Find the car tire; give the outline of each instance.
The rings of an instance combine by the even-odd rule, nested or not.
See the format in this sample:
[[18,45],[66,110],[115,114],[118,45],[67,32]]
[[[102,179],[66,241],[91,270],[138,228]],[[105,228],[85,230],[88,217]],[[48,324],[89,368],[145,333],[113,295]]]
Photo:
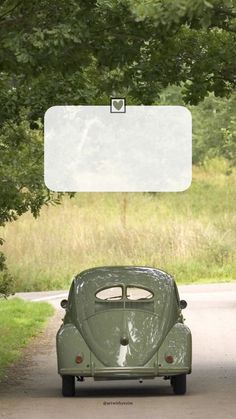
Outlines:
[[186,392],[186,374],[183,374],[179,375],[171,377],[171,384],[173,388],[174,393],[178,395],[185,394]]
[[67,375],[63,375],[62,378],[62,395],[65,397],[73,397],[75,394],[75,377],[73,376]]

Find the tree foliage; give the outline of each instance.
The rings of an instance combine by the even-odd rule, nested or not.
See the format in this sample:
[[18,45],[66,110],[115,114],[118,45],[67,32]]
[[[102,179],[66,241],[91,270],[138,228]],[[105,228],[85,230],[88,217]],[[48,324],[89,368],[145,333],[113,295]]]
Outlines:
[[[213,91],[216,96],[228,96],[235,87],[236,51],[235,47],[236,27],[236,13],[235,0],[164,0],[89,0],[85,2],[81,0],[44,0],[40,2],[33,0],[4,0],[0,6],[0,100],[1,151],[5,153],[4,161],[3,192],[1,207],[0,223],[12,218],[15,210],[13,194],[15,190],[15,202],[19,215],[30,208],[35,216],[42,204],[52,197],[44,189],[42,179],[42,144],[38,135],[46,109],[53,105],[68,104],[107,104],[111,95],[125,95],[130,103],[145,104],[153,104],[164,88],[170,85],[180,85],[185,103],[196,104]],[[231,127],[227,126],[223,137],[222,150],[230,156],[230,146],[232,141],[233,121]],[[20,168],[20,163],[24,170],[25,176]],[[9,198],[7,191],[11,191]]]
[[192,110],[193,118],[193,163],[197,164],[203,162],[207,158],[223,157],[229,160],[231,166],[236,165],[236,117],[235,113],[236,105],[236,96],[232,95],[229,99],[221,99],[217,98],[213,95],[209,95],[205,100]]
[[[42,205],[61,197],[50,192],[44,187],[42,165],[42,122],[44,113],[50,106],[70,104],[108,104],[110,96],[126,95],[128,103],[143,104],[153,104],[168,85],[180,85],[185,103],[196,104],[211,92],[220,97],[229,96],[235,88],[236,51],[235,47],[236,29],[236,13],[235,0],[41,0],[3,0],[0,4],[0,148],[2,164],[0,171],[0,226],[29,210],[37,217]],[[221,151],[233,161],[231,147],[235,137],[235,118],[221,132]]]
[[0,225],[4,225],[8,221],[12,221],[24,213],[30,210],[36,218],[42,205],[47,204],[50,200],[57,201],[59,198],[58,194],[54,194],[45,188],[42,177],[43,169],[43,158],[42,135],[40,127],[40,122],[38,122],[38,128],[31,129],[26,115],[22,116],[22,120],[18,123],[12,120],[6,121],[3,125],[0,134],[0,147],[1,155],[0,178],[1,183],[0,206]]
[[42,117],[44,110],[53,104],[78,103],[88,103],[105,100],[113,94],[124,92],[141,103],[151,104],[162,89],[170,84],[183,84],[186,100],[193,104],[201,100],[211,91],[220,96],[228,95],[235,86],[235,74],[236,52],[235,48],[236,30],[236,9],[234,0],[164,0],[87,0],[44,0],[40,2],[33,0],[4,0],[0,9],[0,34],[1,38],[0,55],[0,69],[7,92],[11,91],[11,98],[7,102],[9,112],[20,105],[32,106],[32,117]]
[[[236,95],[232,94],[229,98],[218,98],[212,93],[196,106],[187,105],[192,114],[193,126],[193,164],[203,164],[206,159],[211,159],[217,157],[222,157],[228,160],[230,166],[236,166],[236,116],[235,112],[236,106]],[[185,105],[185,103],[181,93],[181,88],[176,86],[171,86],[162,92],[159,99],[156,104],[169,105]]]

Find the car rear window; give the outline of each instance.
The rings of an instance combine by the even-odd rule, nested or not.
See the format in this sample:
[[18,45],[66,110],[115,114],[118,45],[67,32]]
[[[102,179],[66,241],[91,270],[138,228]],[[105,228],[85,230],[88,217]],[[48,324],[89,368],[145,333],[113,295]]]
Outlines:
[[127,287],[126,290],[126,295],[127,299],[136,301],[137,300],[145,300],[150,299],[153,297],[153,293],[150,290],[138,287]]
[[118,300],[122,299],[122,287],[118,286],[114,287],[108,287],[104,289],[97,292],[95,297],[101,300],[111,300],[115,299]]

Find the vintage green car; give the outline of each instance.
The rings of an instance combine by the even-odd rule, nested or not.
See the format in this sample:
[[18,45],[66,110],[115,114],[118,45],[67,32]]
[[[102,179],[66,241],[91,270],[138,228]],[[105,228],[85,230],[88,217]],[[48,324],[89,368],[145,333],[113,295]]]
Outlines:
[[184,323],[181,310],[187,306],[186,300],[180,300],[176,284],[172,276],[161,270],[149,267],[133,266],[109,266],[93,268],[84,271],[74,277],[69,293],[68,300],[62,300],[61,305],[66,311],[63,323],[58,331],[56,340],[57,346],[58,372],[62,378],[62,396],[75,396],[75,378],[82,382],[85,377],[92,377],[96,380],[125,379],[136,379],[140,380],[158,377],[169,379],[175,394],[184,394],[186,390],[186,374],[191,374],[191,362],[192,354],[191,333],[189,329]]

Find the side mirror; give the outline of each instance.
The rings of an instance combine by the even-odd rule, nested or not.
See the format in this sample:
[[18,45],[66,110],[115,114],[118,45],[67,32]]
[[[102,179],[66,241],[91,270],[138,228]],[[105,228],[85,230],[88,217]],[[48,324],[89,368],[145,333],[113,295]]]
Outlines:
[[180,307],[181,309],[185,309],[187,306],[187,302],[184,300],[180,300]]
[[60,304],[63,309],[66,309],[68,305],[68,300],[67,299],[63,299]]

